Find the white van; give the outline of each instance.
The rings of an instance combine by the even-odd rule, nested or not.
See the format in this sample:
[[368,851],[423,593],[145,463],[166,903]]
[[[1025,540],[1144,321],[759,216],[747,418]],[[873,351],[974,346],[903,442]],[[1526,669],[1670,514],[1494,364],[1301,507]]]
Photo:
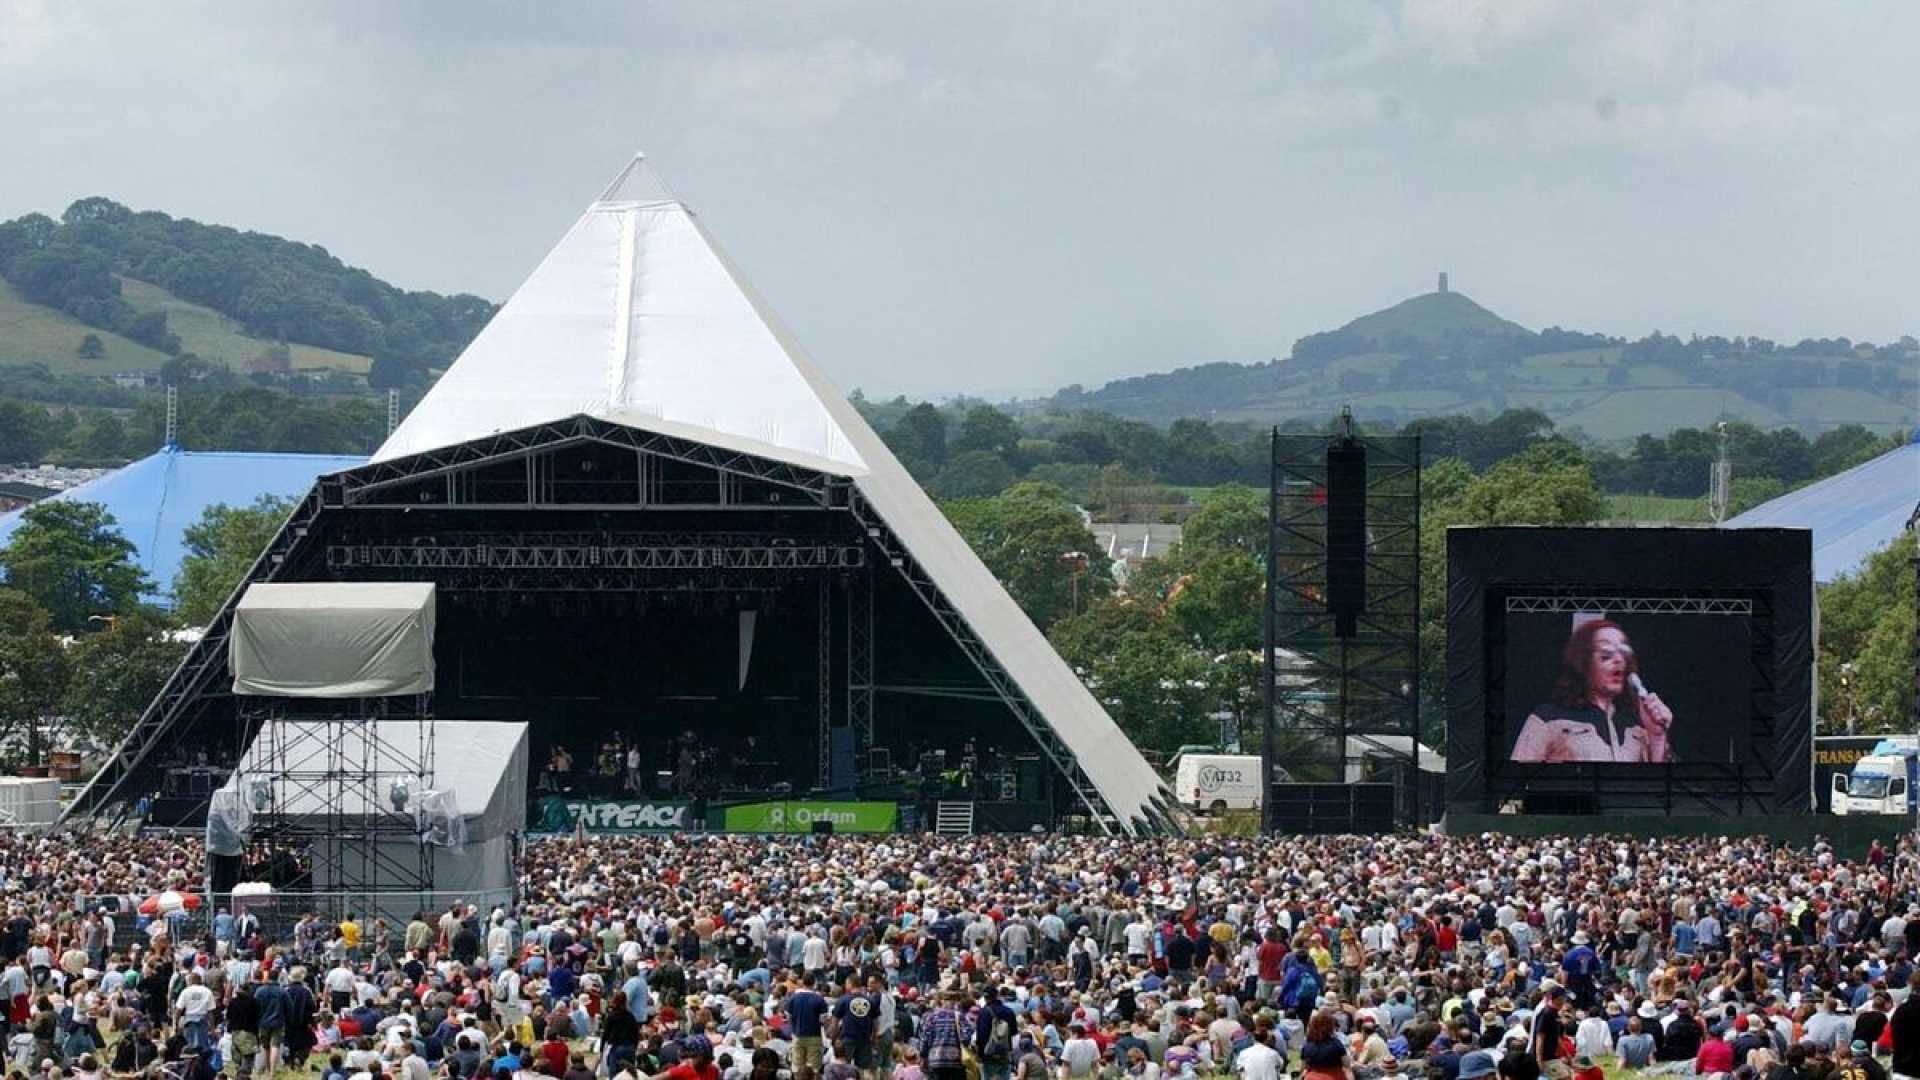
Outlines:
[[1176,800],[1193,810],[1215,813],[1225,810],[1258,808],[1262,805],[1261,758],[1256,755],[1237,755],[1213,753],[1183,753],[1172,762]]

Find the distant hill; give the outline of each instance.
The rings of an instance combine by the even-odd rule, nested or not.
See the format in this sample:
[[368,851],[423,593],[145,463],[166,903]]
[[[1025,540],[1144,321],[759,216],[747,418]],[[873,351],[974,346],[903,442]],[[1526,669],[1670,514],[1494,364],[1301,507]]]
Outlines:
[[1531,336],[1532,332],[1491,312],[1461,293],[1448,291],[1418,295],[1377,312],[1354,319],[1336,332],[1349,336],[1367,339],[1382,347],[1395,340],[1411,340],[1433,345],[1461,336]]
[[[127,207],[97,196],[75,202],[58,221],[35,213],[0,224],[0,320],[0,364],[44,364],[56,371],[97,372],[156,366],[154,356],[192,356],[241,371],[333,370],[365,375],[374,386],[424,384],[430,369],[446,365],[491,318],[496,306],[480,297],[402,290],[336,258],[322,247]],[[81,353],[86,332],[99,338]]]
[[1398,423],[1425,416],[1538,408],[1560,426],[1611,442],[1738,418],[1764,428],[1791,426],[1815,433],[1853,422],[1884,433],[1914,426],[1920,394],[1920,344],[1910,336],[1879,347],[1838,339],[1809,339],[1790,345],[1757,338],[1647,336],[1637,341],[1552,327],[1536,332],[1501,317],[1459,292],[1436,290],[1296,341],[1287,359],[1254,364],[1213,363],[1111,382],[1093,391],[1075,386],[1023,407],[1064,410],[1092,409],[1163,424],[1184,417],[1271,423],[1299,417],[1323,419],[1349,404],[1361,418]]

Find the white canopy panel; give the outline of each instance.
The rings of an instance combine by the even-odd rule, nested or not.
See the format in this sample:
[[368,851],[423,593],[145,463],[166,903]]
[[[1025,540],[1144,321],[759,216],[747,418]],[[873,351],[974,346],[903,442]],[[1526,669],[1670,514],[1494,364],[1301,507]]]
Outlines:
[[580,413],[628,424],[628,417],[652,418],[736,437],[768,450],[796,452],[837,465],[840,473],[860,472],[864,463],[841,427],[794,370],[770,326],[745,298],[684,205],[659,196],[638,158],[599,201],[595,201],[373,457],[381,461]]
[[229,641],[229,660],[236,694],[320,698],[346,698],[406,695],[429,692],[434,686],[433,642],[435,595],[433,583],[332,583],[251,584],[236,605]]
[[748,452],[850,479],[909,550],[1030,703],[1071,752],[1110,810],[1129,830],[1147,818],[1162,789],[1159,777],[877,435],[752,291],[689,210],[660,191],[637,160],[574,227],[373,457],[375,463],[583,414],[627,426]]

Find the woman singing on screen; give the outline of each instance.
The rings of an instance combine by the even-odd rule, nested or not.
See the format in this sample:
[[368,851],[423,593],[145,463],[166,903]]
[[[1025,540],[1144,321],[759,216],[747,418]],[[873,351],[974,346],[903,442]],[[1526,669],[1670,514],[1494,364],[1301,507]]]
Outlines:
[[1610,620],[1594,619],[1576,626],[1563,652],[1563,668],[1554,689],[1552,702],[1537,706],[1525,722],[1510,757],[1513,762],[1574,763],[1601,762],[1662,763],[1673,760],[1668,736],[1673,714],[1655,694],[1639,694],[1633,686],[1638,663],[1624,630]]

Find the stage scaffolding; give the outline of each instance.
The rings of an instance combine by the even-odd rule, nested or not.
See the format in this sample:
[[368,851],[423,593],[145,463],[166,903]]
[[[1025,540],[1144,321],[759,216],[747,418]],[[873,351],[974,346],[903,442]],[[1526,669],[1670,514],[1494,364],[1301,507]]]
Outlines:
[[239,699],[239,742],[252,745],[235,782],[253,812],[246,859],[259,865],[285,853],[299,860],[310,873],[308,889],[366,899],[433,892],[435,848],[449,839],[436,835],[424,803],[434,792],[436,731],[430,694],[328,701],[245,696]]
[[[1263,673],[1266,719],[1262,762],[1268,793],[1264,825],[1270,830],[1285,826],[1276,813],[1287,800],[1275,795],[1282,778],[1325,785],[1329,797],[1356,783],[1391,783],[1395,790],[1393,819],[1400,825],[1420,824],[1419,659],[1420,609],[1420,436],[1285,434],[1272,433],[1267,602],[1263,622],[1268,662]],[[1339,636],[1328,603],[1328,450],[1346,438],[1365,447],[1365,604],[1351,636]],[[1322,807],[1317,816],[1324,822],[1354,811]],[[1354,800],[1334,798],[1342,807],[1354,807]],[[1295,785],[1286,785],[1283,795],[1298,795]]]

